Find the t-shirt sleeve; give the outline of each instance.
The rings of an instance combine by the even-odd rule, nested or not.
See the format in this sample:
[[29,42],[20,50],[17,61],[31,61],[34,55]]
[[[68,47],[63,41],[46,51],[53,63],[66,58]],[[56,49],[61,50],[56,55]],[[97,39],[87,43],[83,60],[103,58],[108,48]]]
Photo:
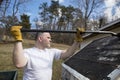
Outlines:
[[26,49],[24,49],[24,56],[29,60],[28,50]]
[[57,49],[53,49],[54,53],[54,58],[55,60],[59,60],[62,52],[62,50]]
[[30,64],[31,66],[30,59],[29,50],[28,49],[24,49],[24,55],[27,59],[27,65],[24,67],[31,68]]

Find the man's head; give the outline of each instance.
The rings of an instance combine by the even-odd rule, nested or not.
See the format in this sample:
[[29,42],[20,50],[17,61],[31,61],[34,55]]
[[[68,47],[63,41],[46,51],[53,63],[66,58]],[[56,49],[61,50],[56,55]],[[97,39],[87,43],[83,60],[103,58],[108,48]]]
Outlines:
[[37,37],[37,44],[41,47],[46,48],[50,47],[51,37],[50,33],[46,32],[42,33],[39,33]]

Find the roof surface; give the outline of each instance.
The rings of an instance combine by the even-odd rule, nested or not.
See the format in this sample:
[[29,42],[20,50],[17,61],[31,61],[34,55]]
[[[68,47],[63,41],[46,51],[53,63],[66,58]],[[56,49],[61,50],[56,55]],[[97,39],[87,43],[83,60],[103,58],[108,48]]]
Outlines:
[[114,36],[106,36],[108,37],[104,37],[96,40],[92,42],[85,47],[76,54],[66,61],[65,60],[65,64],[69,66],[80,73],[80,74],[84,75],[84,76],[89,78],[91,80],[104,80],[102,79],[107,78],[107,75],[112,72],[115,68],[117,68],[118,65],[120,65],[120,37]]

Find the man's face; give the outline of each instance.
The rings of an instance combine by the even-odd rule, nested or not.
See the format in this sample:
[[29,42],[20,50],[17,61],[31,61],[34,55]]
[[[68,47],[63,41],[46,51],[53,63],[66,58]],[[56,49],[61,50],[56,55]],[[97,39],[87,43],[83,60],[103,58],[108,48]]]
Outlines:
[[50,47],[51,37],[49,33],[43,33],[41,36],[41,42],[44,47]]

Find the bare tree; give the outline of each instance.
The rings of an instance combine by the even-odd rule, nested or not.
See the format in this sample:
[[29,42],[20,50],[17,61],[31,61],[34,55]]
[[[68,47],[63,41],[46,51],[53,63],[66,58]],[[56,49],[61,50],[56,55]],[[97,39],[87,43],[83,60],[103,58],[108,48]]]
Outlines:
[[9,31],[9,29],[12,25],[19,24],[19,22],[18,18],[16,14],[17,14],[21,5],[29,1],[30,0],[3,0],[2,4],[1,2],[0,15],[0,25],[2,25],[5,29],[4,35],[5,33],[5,35],[9,35],[9,32],[6,31]]
[[0,14],[1,12],[0,16],[4,18],[6,15],[6,13],[10,5],[10,0],[5,0],[1,3]]
[[4,23],[4,26],[7,22],[6,21],[8,15],[12,17],[13,18],[13,22],[16,22],[14,20],[16,16],[16,13],[17,15],[18,11],[21,11],[19,9],[21,5],[29,1],[30,0],[3,0],[2,4],[1,2],[0,15],[0,22]]
[[75,4],[77,4],[78,9],[79,8],[83,15],[83,23],[82,21],[83,25],[82,27],[85,27],[86,30],[88,26],[87,23],[89,20],[90,16],[92,16],[94,14],[99,12],[101,10],[99,9],[103,7],[100,5],[104,5],[102,4],[104,0],[74,0]]

